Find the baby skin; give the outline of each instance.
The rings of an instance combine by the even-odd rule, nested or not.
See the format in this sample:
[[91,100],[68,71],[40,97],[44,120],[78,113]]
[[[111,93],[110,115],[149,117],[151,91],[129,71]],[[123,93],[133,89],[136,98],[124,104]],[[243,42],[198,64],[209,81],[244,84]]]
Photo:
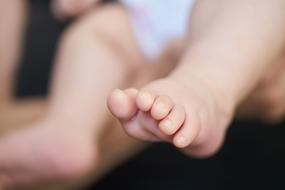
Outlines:
[[232,116],[232,112],[227,110],[221,105],[221,101],[215,98],[216,96],[198,80],[189,80],[188,84],[173,76],[167,78],[155,81],[147,85],[140,90],[135,89],[117,90],[113,91],[108,100],[108,105],[111,112],[119,119],[123,126],[125,131],[131,136],[144,140],[151,141],[161,141],[172,142],[177,148],[185,148],[185,152],[193,156],[197,156],[201,157],[211,155],[216,152],[222,143],[227,126],[231,120]]
[[[123,91],[117,90],[110,94],[108,101],[109,107],[113,114],[118,117],[129,135],[145,140],[158,140],[173,141],[176,146],[195,156],[209,156],[216,152],[221,145],[229,123],[236,107],[256,85],[266,70],[281,52],[284,47],[285,39],[284,35],[285,27],[285,2],[281,0],[270,1],[264,0],[233,1],[229,3],[225,0],[215,1],[202,0],[197,2],[191,20],[191,35],[189,35],[189,46],[185,52],[178,67],[166,78],[152,82],[139,90],[129,89]],[[109,119],[109,115],[106,111],[104,101],[112,89],[133,86],[138,87],[142,85],[127,84],[130,76],[136,76],[146,65],[134,39],[127,14],[124,9],[116,4],[109,4],[91,12],[68,29],[61,43],[56,61],[57,66],[51,91],[47,111],[43,119],[32,124],[28,129],[9,134],[1,139],[0,146],[0,187],[34,183],[67,180],[72,180],[88,172],[99,157],[97,151],[98,141],[93,139],[99,139],[105,123]],[[141,74],[149,81],[158,76],[146,77],[153,69]]]
[[[284,24],[273,26],[269,22],[264,20],[264,9],[268,2],[264,1],[258,6],[249,6],[248,10],[243,12],[245,16],[241,16],[239,11],[249,2],[235,2],[227,3],[223,1],[219,4],[209,1],[198,1],[194,9],[190,24],[191,32],[189,39],[189,46],[179,65],[168,77],[152,82],[140,89],[113,90],[108,99],[108,106],[110,111],[121,123],[126,133],[131,136],[143,140],[172,142],[177,148],[181,148],[189,155],[199,157],[211,156],[219,150],[223,142],[227,130],[237,107],[256,85],[260,81],[266,70],[280,53],[284,45],[284,35],[275,32],[273,28],[283,31],[285,28]],[[266,15],[284,21],[276,12],[282,12],[277,6],[285,6],[282,1],[278,1]],[[258,28],[262,27],[261,23],[271,25],[267,29],[260,33]],[[274,48],[268,52],[265,47],[267,43],[272,44]],[[253,11],[257,15],[253,19],[247,20]],[[240,29],[246,24],[246,29]],[[239,40],[233,40],[237,35]],[[233,19],[236,25],[232,25]],[[257,33],[261,36],[252,35]],[[240,30],[244,34],[239,34]]]

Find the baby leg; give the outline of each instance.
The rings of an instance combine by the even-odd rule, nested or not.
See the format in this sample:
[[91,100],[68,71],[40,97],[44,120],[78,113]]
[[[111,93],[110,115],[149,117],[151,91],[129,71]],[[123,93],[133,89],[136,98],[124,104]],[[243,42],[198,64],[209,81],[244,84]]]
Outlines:
[[23,33],[26,19],[26,0],[17,1],[19,0],[10,0],[8,1],[1,1],[0,4],[0,65],[0,104],[8,101],[12,99],[13,93],[13,87],[14,79],[16,71],[17,64],[19,60],[22,38]]
[[242,103],[237,110],[237,116],[242,119],[256,119],[270,124],[274,124],[279,123],[283,121],[285,117],[285,57],[283,53],[279,59],[277,64],[272,66],[265,74],[262,79],[256,87],[248,96]]
[[37,121],[27,129],[16,132],[1,138],[0,143],[0,170],[1,172],[0,183],[17,184],[28,184],[43,181],[72,179],[81,176],[91,169],[93,165],[98,159],[97,148],[99,137],[106,121],[109,116],[105,104],[106,98],[113,88],[122,87],[128,82],[130,76],[134,76],[141,66],[144,60],[137,47],[132,35],[127,16],[123,8],[118,5],[111,4],[99,8],[82,19],[67,31],[63,37],[58,56],[56,59],[56,68],[48,106],[45,116]]
[[[265,1],[252,7],[253,1],[237,1],[233,4],[226,1],[197,1],[191,20],[189,46],[179,66],[173,73],[164,79],[152,82],[140,90],[128,89],[123,91],[117,90],[111,94],[108,103],[111,112],[118,117],[127,133],[140,139],[156,141],[154,140],[172,141],[174,145],[185,150],[186,154],[197,156],[209,156],[215,153],[221,146],[227,129],[237,106],[259,82],[268,67],[280,54],[284,49],[285,40],[284,35],[285,26],[284,21],[285,15],[283,10],[285,6],[283,1],[272,3]],[[271,19],[279,21],[272,24]],[[271,44],[270,50],[266,47]],[[266,29],[260,31],[260,27]],[[256,14],[252,15],[253,9]]]

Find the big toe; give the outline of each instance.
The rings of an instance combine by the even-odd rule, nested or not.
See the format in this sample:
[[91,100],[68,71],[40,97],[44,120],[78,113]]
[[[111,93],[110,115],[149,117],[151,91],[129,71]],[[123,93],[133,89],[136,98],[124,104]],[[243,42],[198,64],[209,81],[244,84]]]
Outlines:
[[116,117],[121,120],[127,120],[133,117],[136,112],[137,112],[137,108],[135,103],[135,99],[138,91],[135,89],[128,89],[123,91],[118,89],[117,89],[113,91],[108,98],[108,102],[107,102],[110,112]]

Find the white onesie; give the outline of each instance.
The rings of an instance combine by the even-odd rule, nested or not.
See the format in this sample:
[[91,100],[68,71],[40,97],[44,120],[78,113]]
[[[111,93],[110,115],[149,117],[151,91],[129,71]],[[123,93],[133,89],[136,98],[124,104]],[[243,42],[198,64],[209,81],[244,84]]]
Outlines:
[[195,0],[120,0],[129,12],[135,34],[141,49],[146,56],[151,59],[159,56],[163,49],[173,40],[179,37],[183,37],[186,33],[188,28],[188,22],[191,10]]

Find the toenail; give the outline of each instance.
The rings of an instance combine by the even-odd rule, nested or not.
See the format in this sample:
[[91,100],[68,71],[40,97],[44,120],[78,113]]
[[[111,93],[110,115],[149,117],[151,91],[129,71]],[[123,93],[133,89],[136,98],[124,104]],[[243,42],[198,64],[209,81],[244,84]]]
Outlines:
[[117,93],[121,94],[122,92],[122,90],[118,89],[117,89],[113,90],[114,95],[115,94],[119,94]]
[[152,95],[150,93],[146,92],[141,92],[141,97],[144,98],[148,99],[152,98]]
[[164,113],[164,112],[168,111],[169,106],[163,103],[159,103],[157,106],[159,110],[160,111]]
[[167,132],[171,132],[172,126],[173,126],[173,122],[169,119],[165,120],[167,121],[163,121],[162,129],[163,128],[165,130],[167,130]]
[[181,135],[177,137],[176,140],[176,146],[181,147],[183,147],[187,145],[187,139],[182,135]]

